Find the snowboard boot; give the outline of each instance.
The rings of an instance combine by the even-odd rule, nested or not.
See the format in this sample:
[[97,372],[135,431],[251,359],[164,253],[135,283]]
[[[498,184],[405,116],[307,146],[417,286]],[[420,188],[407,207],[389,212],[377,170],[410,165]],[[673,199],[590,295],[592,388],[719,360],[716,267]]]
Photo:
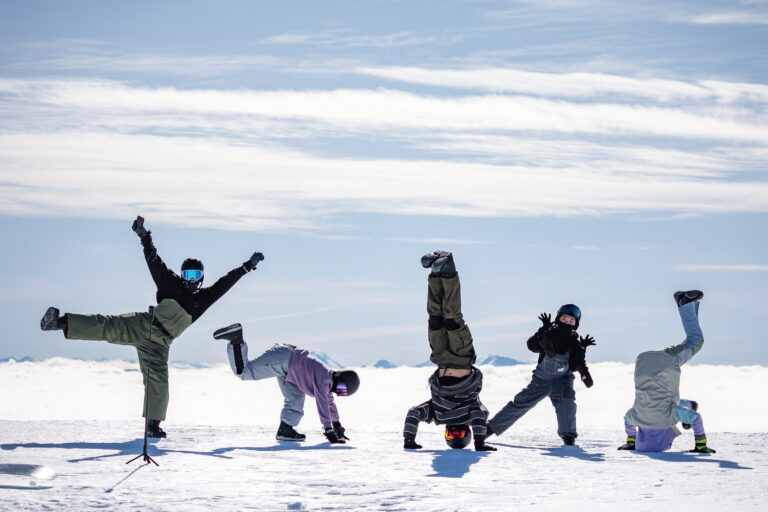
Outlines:
[[577,435],[571,434],[565,434],[562,439],[564,444],[565,445],[569,446],[573,446],[575,444],[576,436]]
[[707,445],[707,438],[703,436],[699,437],[698,435],[695,441],[695,448],[688,452],[695,453],[703,453],[707,454],[712,453],[717,453],[714,449],[709,448]]
[[634,437],[628,436],[625,444],[618,447],[618,450],[628,450],[632,451],[636,450],[636,440]]
[[421,263],[424,268],[432,268],[431,275],[447,278],[453,277],[456,273],[456,270],[451,252],[445,251],[435,251],[421,257]]
[[[692,411],[697,411],[698,407],[698,403],[696,401],[690,400],[691,406]],[[682,425],[683,429],[687,430],[691,429],[692,425],[687,423],[682,423]]]
[[160,420],[149,419],[147,423],[147,437],[152,438],[166,438],[166,433],[160,426]]
[[405,437],[404,440],[404,449],[421,449],[422,447],[421,445],[417,444],[414,437]]
[[66,316],[60,317],[58,309],[50,306],[40,321],[41,330],[46,331],[64,330],[67,323]]
[[216,330],[213,335],[214,339],[223,339],[228,341],[234,344],[243,343],[242,327],[240,323],[236,323],[226,327]]
[[279,428],[276,435],[276,439],[280,441],[285,441],[300,442],[306,440],[306,435],[296,432],[293,426],[289,425],[285,422],[281,421]]
[[698,290],[691,290],[687,291],[679,291],[674,293],[674,298],[679,308],[680,307],[688,303],[698,301],[702,299],[704,295],[702,291]]

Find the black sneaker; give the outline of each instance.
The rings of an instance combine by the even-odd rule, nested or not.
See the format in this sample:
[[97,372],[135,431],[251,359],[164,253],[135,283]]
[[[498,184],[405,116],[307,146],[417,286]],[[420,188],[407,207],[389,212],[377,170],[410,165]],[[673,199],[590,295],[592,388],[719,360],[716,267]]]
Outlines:
[[441,277],[452,277],[456,274],[456,270],[451,252],[445,251],[434,251],[434,252],[424,255],[421,260],[422,265],[426,268],[432,268],[431,275],[437,275]]
[[571,434],[567,434],[563,436],[563,441],[565,445],[571,446],[575,444],[575,442],[576,436]]
[[[699,404],[695,401],[691,400],[690,402],[691,404],[691,408],[693,411],[697,411],[698,405]],[[687,430],[691,428],[693,426],[690,424],[686,423],[682,423],[682,427]]]
[[691,290],[687,291],[679,291],[674,293],[674,297],[678,307],[680,307],[688,303],[698,301],[702,299],[704,295],[702,291],[698,290]]
[[289,425],[282,420],[276,435],[276,439],[280,441],[285,441],[300,442],[306,440],[306,435],[296,432],[293,426]]
[[62,321],[59,315],[59,310],[54,307],[49,307],[40,322],[41,330],[46,331],[52,331],[59,330],[63,329]]
[[242,327],[240,323],[236,323],[229,326],[219,329],[213,333],[213,337],[216,339],[222,339],[226,340],[235,344],[239,343],[243,343]]
[[155,420],[149,419],[147,427],[147,437],[152,438],[167,438],[166,432],[160,427],[160,420]]

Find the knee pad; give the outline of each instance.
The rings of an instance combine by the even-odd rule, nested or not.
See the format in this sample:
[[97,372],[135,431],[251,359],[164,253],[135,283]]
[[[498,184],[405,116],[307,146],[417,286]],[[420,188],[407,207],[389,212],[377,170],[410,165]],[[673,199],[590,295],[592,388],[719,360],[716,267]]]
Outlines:
[[458,329],[462,326],[453,319],[446,319],[445,318],[444,323],[446,330],[453,331]]
[[444,328],[444,319],[439,316],[429,315],[428,325],[430,330],[438,330]]

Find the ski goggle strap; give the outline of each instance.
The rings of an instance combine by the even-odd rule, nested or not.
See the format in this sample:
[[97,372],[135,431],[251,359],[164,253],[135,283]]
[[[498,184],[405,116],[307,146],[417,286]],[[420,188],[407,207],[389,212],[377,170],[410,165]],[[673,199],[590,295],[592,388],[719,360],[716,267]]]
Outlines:
[[348,389],[346,383],[342,382],[343,381],[338,381],[336,384],[336,392],[338,396],[348,396]]
[[463,439],[467,434],[467,429],[446,429],[445,434],[446,439],[450,440],[457,439]]
[[183,270],[182,275],[183,279],[187,281],[200,281],[203,276],[203,270]]

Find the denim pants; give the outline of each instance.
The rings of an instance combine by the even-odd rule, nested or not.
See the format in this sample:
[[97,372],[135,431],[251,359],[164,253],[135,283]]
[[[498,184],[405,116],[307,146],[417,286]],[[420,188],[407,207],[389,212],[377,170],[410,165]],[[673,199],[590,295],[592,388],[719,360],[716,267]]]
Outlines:
[[501,435],[526,413],[548,395],[555,409],[558,425],[558,435],[562,438],[568,435],[577,436],[576,421],[576,412],[575,393],[573,385],[574,379],[573,373],[569,372],[562,376],[547,381],[534,375],[530,383],[509,402],[489,421],[488,425],[495,434]]

